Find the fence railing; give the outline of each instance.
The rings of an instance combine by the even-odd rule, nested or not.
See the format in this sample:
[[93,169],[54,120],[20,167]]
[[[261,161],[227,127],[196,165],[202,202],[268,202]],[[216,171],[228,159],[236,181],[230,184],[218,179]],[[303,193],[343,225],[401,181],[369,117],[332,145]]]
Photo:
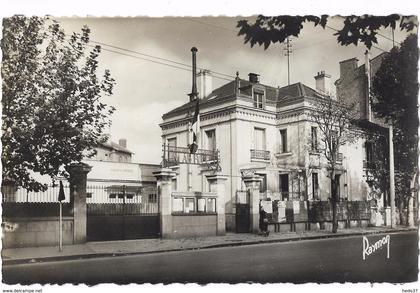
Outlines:
[[251,154],[251,159],[269,160],[270,160],[270,151],[262,150],[258,150],[252,149],[250,150]]
[[[2,202],[33,203],[49,203],[58,202],[59,186],[58,184],[52,185],[50,183],[45,191],[33,192],[20,187],[10,186],[12,185],[1,186],[2,198]],[[65,200],[62,202],[69,202],[70,194],[70,189],[68,185],[64,185]]]
[[[142,203],[147,204],[157,204],[157,196],[156,191],[143,191],[140,186],[111,185],[113,186],[97,185],[99,186],[88,185],[86,189],[87,203],[106,203],[121,204],[125,203],[130,204],[138,204]],[[6,185],[1,187],[2,197],[2,202],[29,203],[58,203],[59,185],[56,185],[49,185],[45,191],[33,192],[23,188]],[[65,199],[63,203],[70,203],[70,187],[66,184],[64,188]]]
[[[307,221],[312,223],[319,222],[325,222],[332,221],[332,206],[330,201],[280,201],[274,200],[272,203],[272,214],[269,214],[269,221],[273,223],[285,222],[287,223]],[[370,203],[366,201],[342,201],[337,204],[337,219],[341,221],[360,220],[370,220]]]

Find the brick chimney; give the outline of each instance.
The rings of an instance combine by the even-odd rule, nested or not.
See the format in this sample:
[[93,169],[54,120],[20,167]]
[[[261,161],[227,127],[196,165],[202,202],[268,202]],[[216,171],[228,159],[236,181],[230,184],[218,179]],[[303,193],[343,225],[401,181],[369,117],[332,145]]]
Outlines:
[[250,73],[248,74],[249,78],[249,82],[254,83],[259,83],[259,74],[254,73]]
[[203,69],[205,70],[200,70],[198,74],[197,73],[197,77],[199,77],[199,98],[203,98],[208,97],[211,93],[213,89],[212,86],[212,76],[210,70]]
[[325,73],[325,71],[321,71],[317,73],[317,75],[313,78],[315,78],[316,86],[316,90],[324,94],[331,94],[331,75]]
[[356,69],[358,65],[358,59],[354,57],[355,58],[352,58],[339,62],[340,66],[340,79],[342,80],[346,79],[354,74]]
[[122,147],[127,148],[127,139],[122,138],[121,140],[120,138],[118,144]]

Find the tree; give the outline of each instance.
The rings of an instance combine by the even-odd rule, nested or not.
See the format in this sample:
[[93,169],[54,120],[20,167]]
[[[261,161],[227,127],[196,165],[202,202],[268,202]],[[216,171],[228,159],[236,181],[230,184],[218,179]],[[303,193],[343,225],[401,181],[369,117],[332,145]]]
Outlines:
[[2,148],[3,179],[32,191],[43,190],[47,187],[36,180],[33,173],[48,175],[53,178],[59,175],[66,175],[63,166],[79,162],[86,156],[94,156],[94,147],[107,138],[104,132],[105,127],[110,124],[110,115],[116,110],[101,101],[102,95],[111,95],[114,84],[114,80],[107,69],[102,77],[98,77],[98,57],[101,49],[98,45],[89,50],[89,28],[84,26],[80,33],[73,33],[68,39],[58,23],[48,18],[15,16],[3,19],[3,37],[1,44],[3,54],[2,75],[3,79]]
[[319,139],[321,143],[321,152],[326,161],[330,180],[331,182],[331,198],[333,222],[332,232],[336,233],[338,228],[337,211],[337,204],[338,200],[337,195],[337,190],[336,171],[338,166],[338,162],[343,159],[339,151],[341,146],[353,143],[360,135],[360,131],[357,131],[354,126],[357,116],[355,103],[349,104],[338,102],[329,97],[325,97],[323,98],[317,98],[313,103],[313,108],[310,115],[312,119],[316,124],[320,132]]
[[389,149],[388,130],[374,124],[365,123],[366,125],[361,126],[364,131],[366,140],[365,145],[366,152],[365,171],[366,181],[370,188],[370,196],[377,201],[381,199],[384,200],[384,207],[389,203],[389,192],[388,194],[389,186]]
[[372,83],[371,98],[372,109],[378,117],[384,119],[386,123],[393,125],[394,131],[394,155],[396,174],[396,203],[399,208],[401,214],[404,207],[408,207],[408,201],[412,198],[412,194],[410,184],[414,175],[418,172],[418,129],[419,125],[418,108],[418,63],[419,53],[417,43],[417,35],[412,35],[408,36],[399,48],[393,48],[382,62],[376,74]]
[[[328,25],[328,15],[323,15],[319,17],[311,15],[303,16],[267,16],[259,15],[253,24],[244,19],[238,21],[237,26],[239,29],[238,36],[244,36],[244,43],[250,43],[252,48],[255,44],[263,45],[266,50],[272,44],[285,42],[290,36],[298,37],[302,29],[304,23],[312,23],[325,29]],[[369,50],[373,44],[377,42],[377,34],[380,29],[390,27],[395,29],[398,23],[400,30],[410,32],[418,25],[416,17],[410,16],[401,16],[396,14],[385,16],[377,16],[367,15],[357,16],[353,15],[343,17],[343,27],[333,34],[337,36],[337,40],[340,45],[348,45],[352,44],[357,45],[361,41]]]

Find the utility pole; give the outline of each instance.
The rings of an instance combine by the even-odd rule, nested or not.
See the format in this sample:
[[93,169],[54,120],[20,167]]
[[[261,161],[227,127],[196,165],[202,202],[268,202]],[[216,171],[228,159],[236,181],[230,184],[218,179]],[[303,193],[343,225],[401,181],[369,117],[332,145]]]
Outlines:
[[395,222],[395,192],[394,171],[394,158],[393,137],[393,130],[392,121],[389,127],[389,157],[390,177],[390,197],[391,217],[391,228],[394,228],[396,223]]
[[290,85],[290,54],[292,53],[291,46],[292,48],[291,39],[288,38],[290,37],[287,37],[286,44],[285,52],[285,56],[287,56],[287,69],[288,81],[288,85]]

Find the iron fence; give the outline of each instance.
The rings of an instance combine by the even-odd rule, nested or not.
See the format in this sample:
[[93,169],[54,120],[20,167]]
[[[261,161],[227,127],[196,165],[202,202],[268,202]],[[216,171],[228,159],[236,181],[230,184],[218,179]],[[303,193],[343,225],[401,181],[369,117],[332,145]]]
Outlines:
[[[51,203],[58,202],[59,186],[58,184],[50,184],[45,191],[34,192],[23,188],[10,185],[1,186],[2,198],[2,202],[30,203]],[[63,202],[69,203],[70,191],[69,185],[64,184],[65,199]]]
[[[144,204],[145,206],[149,204],[153,205],[157,205],[157,195],[155,190],[143,190],[141,186],[111,185],[88,185],[86,189],[86,200],[88,204],[92,203],[105,204],[105,203],[112,204]],[[2,203],[58,203],[59,186],[58,184],[54,185],[50,184],[45,191],[33,192],[20,187],[11,186],[9,185],[1,186],[2,198]],[[70,186],[67,184],[63,184],[65,197],[64,203],[70,203]]]

